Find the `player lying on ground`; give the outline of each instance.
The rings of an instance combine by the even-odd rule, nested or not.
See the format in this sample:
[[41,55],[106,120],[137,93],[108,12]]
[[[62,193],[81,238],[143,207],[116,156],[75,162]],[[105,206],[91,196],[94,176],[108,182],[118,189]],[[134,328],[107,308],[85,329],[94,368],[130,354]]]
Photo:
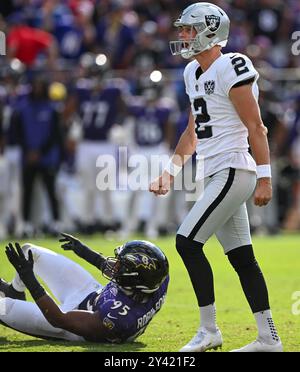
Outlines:
[[[159,248],[150,242],[142,241],[131,241],[115,249],[115,257],[105,257],[101,254],[93,251],[84,245],[77,239],[67,234],[63,234],[61,241],[63,250],[72,250],[79,256],[98,268],[102,272],[103,276],[111,280],[107,285],[103,286],[78,264],[63,256],[44,248],[27,243],[21,247],[19,243],[15,243],[15,247],[10,242],[6,248],[6,256],[17,272],[11,284],[0,278],[0,323],[23,333],[38,337],[75,341],[108,342],[116,343],[132,341],[144,332],[151,319],[160,309],[165,299],[169,279],[167,258]],[[60,303],[59,307],[46,292],[37,279],[36,275],[41,277]],[[35,302],[27,302],[25,298],[25,286],[28,289]]]

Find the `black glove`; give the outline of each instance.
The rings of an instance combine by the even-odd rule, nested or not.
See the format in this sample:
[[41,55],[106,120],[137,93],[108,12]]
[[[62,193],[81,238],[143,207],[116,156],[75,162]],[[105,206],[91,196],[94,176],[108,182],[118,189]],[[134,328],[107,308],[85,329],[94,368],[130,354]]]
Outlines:
[[19,243],[15,243],[15,249],[12,243],[9,243],[6,247],[6,253],[7,257],[10,262],[14,267],[18,273],[21,279],[30,292],[34,300],[37,301],[41,297],[47,293],[45,291],[36,278],[33,271],[33,264],[34,262],[32,252],[30,249],[28,252],[28,261],[26,258],[22,249],[21,248]]
[[60,234],[64,237],[60,239],[59,238],[59,242],[64,243],[61,247],[65,250],[70,250],[74,251],[77,255],[96,267],[100,270],[102,271],[103,266],[106,260],[106,259],[103,255],[92,250],[81,242],[81,241],[71,235],[64,233]]

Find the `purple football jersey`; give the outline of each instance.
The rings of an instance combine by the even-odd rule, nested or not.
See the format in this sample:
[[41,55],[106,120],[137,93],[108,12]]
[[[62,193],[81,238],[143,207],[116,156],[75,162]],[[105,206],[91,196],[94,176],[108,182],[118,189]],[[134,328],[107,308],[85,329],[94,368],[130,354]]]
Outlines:
[[140,146],[155,146],[161,144],[165,139],[166,126],[170,116],[171,112],[169,108],[156,106],[158,107],[152,107],[152,108],[144,106],[131,106],[130,111],[131,115],[136,119],[135,132],[135,139],[136,143]]
[[100,320],[109,331],[110,336],[106,338],[107,341],[116,343],[132,341],[143,333],[155,314],[159,311],[165,300],[169,279],[169,275],[162,284],[160,288],[149,297],[148,301],[144,303],[136,302],[132,298],[127,296],[115,283],[111,282],[104,287],[100,293],[96,292],[91,293],[79,306],[80,310],[98,311]]
[[104,141],[108,139],[109,132],[116,120],[118,112],[118,102],[121,98],[121,93],[120,89],[113,87],[106,87],[100,92],[93,94],[89,89],[81,89],[77,91],[80,102],[80,114],[83,124],[83,136],[85,140],[100,141]]

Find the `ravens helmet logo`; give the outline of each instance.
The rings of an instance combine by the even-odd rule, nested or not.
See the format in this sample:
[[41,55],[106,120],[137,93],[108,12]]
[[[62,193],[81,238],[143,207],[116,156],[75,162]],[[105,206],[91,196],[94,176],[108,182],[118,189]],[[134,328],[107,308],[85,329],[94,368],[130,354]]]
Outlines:
[[144,253],[140,253],[136,252],[133,254],[127,254],[126,257],[128,260],[134,263],[136,268],[142,267],[145,269],[152,270],[156,270],[156,265],[153,259]]

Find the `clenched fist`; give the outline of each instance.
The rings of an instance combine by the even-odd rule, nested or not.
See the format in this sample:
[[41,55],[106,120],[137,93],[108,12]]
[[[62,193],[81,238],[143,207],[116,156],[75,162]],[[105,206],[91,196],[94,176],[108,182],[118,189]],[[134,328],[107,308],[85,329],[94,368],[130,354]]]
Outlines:
[[154,193],[157,197],[159,195],[163,195],[167,194],[170,189],[171,185],[173,182],[174,181],[174,177],[167,172],[165,170],[165,172],[151,183],[149,187],[149,191]]
[[267,205],[272,198],[272,187],[271,178],[260,178],[257,183],[257,185],[254,194],[254,204],[258,206],[263,206]]

